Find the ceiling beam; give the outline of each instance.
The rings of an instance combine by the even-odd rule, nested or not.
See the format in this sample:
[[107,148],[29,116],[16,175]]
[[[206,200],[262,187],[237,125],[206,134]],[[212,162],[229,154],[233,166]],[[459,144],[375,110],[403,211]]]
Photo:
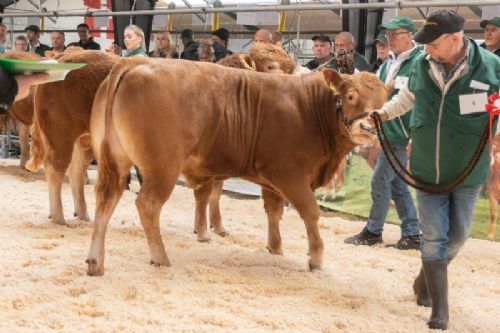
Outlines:
[[477,16],[480,18],[482,17],[482,9],[478,6],[468,6],[471,11]]

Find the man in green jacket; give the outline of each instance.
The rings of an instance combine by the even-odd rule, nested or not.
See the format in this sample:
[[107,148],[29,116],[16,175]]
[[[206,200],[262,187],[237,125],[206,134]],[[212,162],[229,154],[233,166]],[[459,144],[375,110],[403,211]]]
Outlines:
[[[419,249],[420,245],[420,229],[415,206],[407,184],[395,175],[384,152],[382,150],[377,158],[371,181],[371,190],[372,204],[367,224],[360,233],[345,240],[346,244],[363,245],[373,245],[382,242],[383,227],[388,213],[391,199],[394,201],[398,215],[401,221],[401,238],[394,246],[400,250]],[[385,82],[386,86],[394,86],[390,97],[396,95],[398,91],[407,85],[409,75],[414,62],[422,52],[413,41],[413,34],[415,30],[414,23],[409,17],[397,16],[379,28],[386,36],[391,51],[394,56],[385,61],[379,69],[377,74],[381,80]],[[409,141],[409,129],[411,113],[409,112],[404,115],[388,121],[383,124],[387,138],[394,152],[404,166],[408,162],[408,156],[406,151]]]
[[[414,40],[425,45],[425,53],[417,58],[410,73],[407,88],[401,89],[398,95],[376,112],[385,120],[392,119],[412,109],[410,132],[412,142],[410,167],[413,177],[431,184],[447,184],[463,171],[479,143],[481,134],[488,123],[488,115],[485,111],[487,96],[499,90],[500,80],[500,61],[498,57],[480,47],[471,39],[464,37],[463,32],[464,19],[455,12],[448,10],[441,10],[430,14],[422,29],[415,34]],[[484,149],[475,168],[459,186],[447,194],[434,195],[420,190],[417,191],[418,209],[422,232],[421,256],[422,268],[414,283],[413,287],[419,305],[433,306],[428,326],[433,329],[446,329],[449,320],[447,267],[468,238],[476,203],[489,169],[489,153]]]

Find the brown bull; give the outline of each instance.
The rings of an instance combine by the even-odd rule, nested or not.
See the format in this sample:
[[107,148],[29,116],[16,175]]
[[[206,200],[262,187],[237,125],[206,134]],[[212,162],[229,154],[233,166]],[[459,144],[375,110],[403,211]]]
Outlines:
[[43,162],[48,183],[50,206],[50,215],[52,222],[65,225],[61,195],[61,187],[67,170],[69,175],[69,181],[73,196],[75,211],[75,216],[83,220],[90,220],[87,210],[84,194],[84,187],[86,171],[93,155],[89,143],[87,146],[77,139],[84,133],[89,131],[90,115],[95,93],[100,84],[109,73],[111,68],[122,59],[115,55],[98,51],[86,51],[70,50],[69,52],[55,55],[59,62],[86,63],[87,67],[69,72],[64,81],[59,81],[45,84],[38,86],[35,96],[34,115],[34,122],[32,130],[33,137],[31,155],[31,159],[27,166],[30,170],[36,170]]
[[[354,146],[351,136],[358,138],[357,143],[365,143],[374,137],[359,128],[360,119],[352,125],[350,133],[337,109],[337,100],[342,97],[345,118],[353,119],[368,111],[381,107],[386,97],[383,85],[375,75],[364,73],[344,78],[333,70],[296,77],[285,75],[272,75],[221,67],[217,65],[176,60],[136,59],[123,59],[97,91],[92,113],[91,126],[92,145],[97,157],[99,172],[96,188],[96,213],[92,241],[87,259],[89,275],[102,275],[104,271],[104,242],[107,225],[124,189],[128,172],[132,164],[137,165],[143,174],[143,183],[136,200],[136,204],[149,246],[151,263],[155,265],[170,265],[160,234],[159,217],[161,208],[170,195],[181,171],[190,186],[194,188],[198,206],[206,207],[215,180],[238,176],[263,186],[263,197],[269,225],[268,246],[271,253],[282,253],[279,221],[282,216],[285,196],[295,206],[305,223],[309,242],[309,268],[320,268],[323,254],[323,245],[318,228],[319,211],[313,191],[331,178],[341,160]],[[197,234],[207,234],[206,219],[204,215],[196,224]],[[190,94],[198,86],[209,87]],[[329,88],[334,86],[338,96]]]

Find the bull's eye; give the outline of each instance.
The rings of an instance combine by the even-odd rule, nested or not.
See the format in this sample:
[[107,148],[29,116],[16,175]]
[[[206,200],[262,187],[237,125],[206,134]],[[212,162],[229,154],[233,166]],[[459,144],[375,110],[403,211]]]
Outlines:
[[348,95],[348,100],[351,101],[355,100],[354,99],[354,96],[351,94]]

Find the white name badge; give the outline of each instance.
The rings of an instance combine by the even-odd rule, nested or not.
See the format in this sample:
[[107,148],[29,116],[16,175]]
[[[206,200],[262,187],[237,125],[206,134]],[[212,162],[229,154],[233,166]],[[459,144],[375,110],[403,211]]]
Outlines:
[[485,91],[484,93],[461,95],[459,96],[460,112],[461,115],[469,114],[479,112],[485,112],[485,105],[488,101],[487,94]]
[[395,89],[401,89],[407,86],[408,82],[408,77],[398,76],[395,79]]
[[478,81],[472,80],[471,80],[470,84],[470,88],[482,90],[489,90],[489,85]]

